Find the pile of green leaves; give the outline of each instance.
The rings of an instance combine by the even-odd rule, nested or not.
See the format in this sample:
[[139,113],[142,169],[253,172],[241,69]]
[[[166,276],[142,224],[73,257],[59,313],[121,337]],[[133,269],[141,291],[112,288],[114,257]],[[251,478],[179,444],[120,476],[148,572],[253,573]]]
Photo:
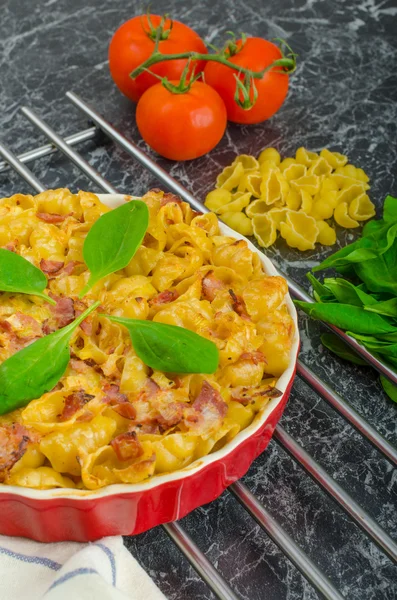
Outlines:
[[[0,415],[26,405],[30,401],[53,389],[66,371],[70,358],[69,342],[74,332],[82,321],[100,305],[96,301],[81,315],[67,326],[36,341],[11,356],[0,365]],[[215,343],[191,331],[180,327],[153,322],[103,315],[127,328],[135,351],[144,363],[152,368],[167,372],[213,374],[218,367],[219,353]],[[149,224],[149,213],[146,204],[141,201],[131,201],[99,217],[89,232],[83,245],[83,256],[90,273],[89,280],[79,296],[83,297],[100,279],[127,266],[141,244]],[[55,301],[45,294],[47,280],[44,274],[26,259],[5,249],[0,249],[0,291],[21,293],[37,296],[54,305]]]
[[[322,320],[338,327],[354,337],[372,353],[388,363],[397,371],[397,199],[389,195],[385,199],[382,219],[369,222],[365,225],[361,238],[330,256],[312,271],[318,271],[332,268],[344,277],[326,277],[321,284],[311,272],[307,275],[313,287],[313,293],[316,303],[294,302],[298,306],[313,318]],[[340,356],[358,364],[363,361],[334,335],[328,334],[322,338],[324,345]],[[381,377],[382,385],[391,399],[397,402],[397,387],[392,385],[387,379]]]

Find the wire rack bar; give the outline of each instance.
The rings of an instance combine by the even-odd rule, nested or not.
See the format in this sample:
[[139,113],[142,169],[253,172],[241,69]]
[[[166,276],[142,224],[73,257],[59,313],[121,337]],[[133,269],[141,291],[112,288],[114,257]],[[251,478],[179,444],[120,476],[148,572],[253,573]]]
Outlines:
[[364,436],[395,465],[397,465],[397,449],[391,444],[364,419],[359,413],[326,383],[319,378],[311,369],[298,360],[297,365],[297,372],[300,377],[338,411]]
[[[20,162],[24,164],[31,161],[56,152],[57,148],[52,144],[48,144],[41,146],[23,153],[17,156]],[[77,132],[64,138],[64,140],[67,144],[72,146],[77,144],[94,138],[98,131],[97,127],[93,127]],[[0,173],[9,169],[9,165],[7,161],[0,161]]]
[[220,600],[239,600],[238,596],[234,593],[220,573],[214,567],[183,528],[176,522],[163,525],[163,527],[169,536],[187,558],[192,566]]
[[30,109],[26,107],[22,107],[21,112],[63,153],[86,175],[97,185],[102,189],[108,193],[118,193],[116,189],[108,182],[86,161],[74,150],[50,127]]
[[39,193],[45,190],[41,183],[35,176],[30,169],[25,166],[18,158],[7,146],[0,142],[0,154],[15,171],[29,184]]
[[240,482],[236,482],[228,488],[242,505],[266,532],[269,536],[298,569],[314,588],[322,594],[322,596],[328,600],[343,600],[343,597],[335,588],[328,579],[299,547],[289,535],[277,522],[260,502],[249,490],[245,485]]
[[282,426],[277,425],[274,433],[274,437],[280,445],[290,453],[305,469],[329,494],[350,516],[385,553],[397,564],[397,544],[371,517],[363,508],[358,505],[355,501],[309,454],[286,432]]
[[[73,92],[68,91],[66,95],[77,107],[105,133],[114,141],[152,173],[169,189],[173,192],[179,195],[198,210],[202,212],[209,212],[209,210],[187,190],[158,165],[146,154],[119,132],[94,109]],[[387,365],[373,356],[368,350],[361,345],[353,338],[349,336],[339,329],[331,325],[323,323],[328,327],[349,345],[373,367],[397,385],[397,374]],[[294,296],[300,300],[313,303],[315,301],[310,297],[303,288],[283,273],[280,274],[286,279],[291,292]]]

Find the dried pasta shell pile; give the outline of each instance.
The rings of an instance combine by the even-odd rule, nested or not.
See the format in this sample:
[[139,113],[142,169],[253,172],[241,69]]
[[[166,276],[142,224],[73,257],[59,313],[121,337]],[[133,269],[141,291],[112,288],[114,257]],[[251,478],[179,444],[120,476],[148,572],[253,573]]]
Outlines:
[[331,219],[344,228],[355,228],[375,215],[375,208],[367,194],[369,178],[363,170],[348,163],[348,158],[342,154],[324,149],[318,154],[301,147],[297,151],[295,157],[282,160],[277,150],[273,148],[264,149],[258,158],[248,155],[237,156],[233,163],[221,172],[216,181],[216,188],[207,195],[205,205],[214,212],[228,225],[243,235],[254,235],[259,245],[266,248],[275,243],[279,232],[288,245],[301,251],[314,249],[316,243],[332,246],[336,240],[336,234]]

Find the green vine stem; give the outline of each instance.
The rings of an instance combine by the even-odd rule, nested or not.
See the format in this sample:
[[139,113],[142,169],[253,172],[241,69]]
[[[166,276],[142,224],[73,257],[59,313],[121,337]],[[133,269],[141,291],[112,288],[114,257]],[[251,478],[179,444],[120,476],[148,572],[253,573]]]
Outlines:
[[230,61],[221,54],[203,54],[190,51],[176,54],[163,54],[157,48],[151,56],[138,67],[130,73],[130,78],[135,79],[144,71],[148,69],[152,66],[160,62],[182,59],[190,59],[194,61],[210,61],[220,63],[255,79],[260,79],[269,71],[277,67],[281,67],[280,72],[290,74],[296,69],[296,54],[289,55],[275,61],[260,71],[253,71],[236,64]]

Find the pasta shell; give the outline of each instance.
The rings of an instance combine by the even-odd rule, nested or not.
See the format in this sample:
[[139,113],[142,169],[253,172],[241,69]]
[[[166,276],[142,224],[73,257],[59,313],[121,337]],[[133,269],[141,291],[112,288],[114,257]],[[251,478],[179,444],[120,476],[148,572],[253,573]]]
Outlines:
[[324,158],[320,157],[319,158],[312,162],[308,170],[308,175],[325,176],[329,175],[332,171],[332,169],[328,163]]
[[253,229],[251,221],[248,217],[241,212],[226,212],[221,215],[221,218],[224,223],[239,233],[245,236],[249,236],[253,234]]
[[262,247],[266,248],[272,245],[276,240],[277,236],[277,232],[276,225],[273,219],[267,214],[263,215],[258,215],[253,218],[252,222],[253,232],[258,243]]
[[318,158],[318,154],[313,152],[308,151],[308,150],[303,147],[301,147],[297,149],[295,157],[297,162],[307,166],[311,166],[309,165]]
[[299,190],[295,188],[290,188],[289,192],[286,199],[286,204],[289,209],[297,211],[300,208],[302,199]]
[[315,175],[306,175],[296,180],[291,182],[291,185],[298,189],[306,191],[313,196],[318,193],[320,189],[321,181],[320,177]]
[[344,155],[337,152],[332,152],[327,149],[323,149],[320,153],[320,156],[325,159],[332,169],[335,169],[339,167],[343,167],[348,161],[348,157]]
[[287,215],[286,222],[280,224],[280,229],[281,235],[285,240],[289,246],[296,248],[302,251],[312,249],[314,249],[316,239],[317,239],[319,231],[316,221],[314,218],[300,211],[299,212],[289,211]]
[[258,171],[259,169],[259,163],[254,157],[250,155],[243,154],[236,157],[231,166],[236,166],[240,163],[242,165],[245,172],[254,171]]
[[375,215],[375,207],[369,198],[367,194],[362,194],[351,201],[349,208],[349,214],[351,218],[357,221],[364,221],[369,219]]
[[222,188],[213,190],[207,194],[206,198],[204,203],[206,207],[215,212],[221,207],[228,203],[232,201],[232,196],[231,192],[225,189]]
[[270,147],[265,149],[259,154],[258,161],[260,165],[265,162],[268,161],[279,167],[281,159],[279,152],[275,149],[276,148]]
[[299,163],[293,162],[285,167],[282,172],[285,177],[288,181],[299,179],[306,175],[307,169],[305,165]]
[[250,192],[242,194],[238,197],[227,204],[223,205],[216,211],[219,215],[223,214],[227,212],[240,212],[246,207],[247,207],[250,202],[251,196]]
[[216,183],[216,187],[225,189],[230,191],[237,187],[239,183],[241,178],[244,174],[244,168],[241,162],[240,162],[235,165],[232,164],[224,169],[217,178]]
[[318,236],[316,241],[323,245],[331,245],[335,244],[336,240],[336,232],[326,221],[322,220],[317,220],[317,226],[319,231]]
[[345,202],[339,204],[335,209],[334,214],[334,218],[337,223],[341,226],[345,228],[355,228],[359,226],[358,222],[350,217],[348,213],[348,204]]
[[350,186],[345,188],[339,192],[338,197],[338,204],[343,203],[350,204],[354,199],[363,194],[363,189],[362,185],[358,183],[355,183]]

